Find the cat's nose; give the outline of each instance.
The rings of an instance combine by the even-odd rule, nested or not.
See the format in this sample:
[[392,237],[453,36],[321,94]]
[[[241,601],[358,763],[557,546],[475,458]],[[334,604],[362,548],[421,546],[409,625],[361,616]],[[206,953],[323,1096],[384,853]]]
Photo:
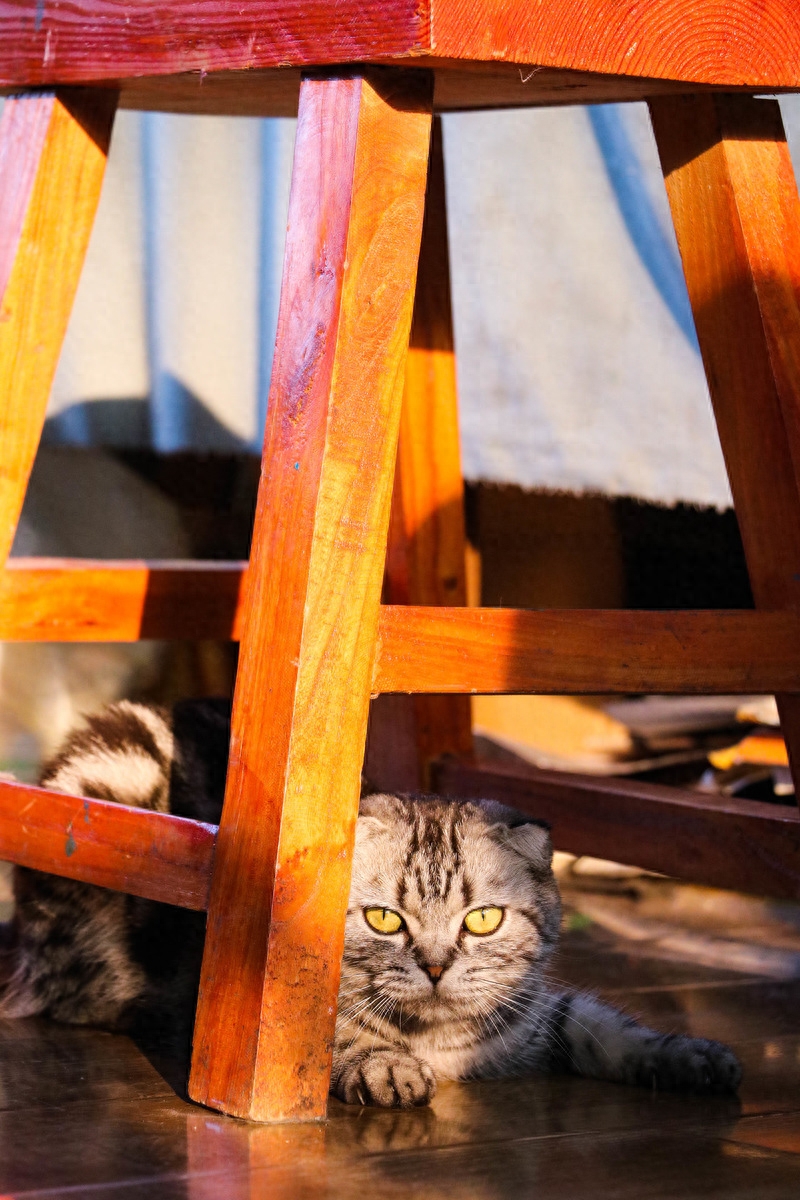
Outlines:
[[445,968],[444,965],[439,965],[424,963],[422,965],[425,971],[434,983],[438,982]]

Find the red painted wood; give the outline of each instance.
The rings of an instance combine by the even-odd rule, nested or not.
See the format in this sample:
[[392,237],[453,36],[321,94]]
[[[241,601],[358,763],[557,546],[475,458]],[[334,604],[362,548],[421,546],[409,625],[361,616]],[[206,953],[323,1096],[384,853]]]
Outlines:
[[690,881],[781,898],[800,900],[800,815],[792,805],[779,806],[625,780],[529,769],[509,770],[443,761],[434,769],[437,790],[453,797],[470,798],[490,797],[550,823],[555,848],[580,855],[585,854],[637,865]]
[[0,641],[104,641],[238,639],[242,614],[243,583],[247,566],[245,562],[167,561],[103,561],[33,558],[10,559],[0,577]]
[[361,61],[410,53],[427,42],[427,5],[411,0],[337,0],[335,7],[325,0],[248,0],[245,4],[209,0],[72,0],[67,4],[44,0],[0,0],[0,83],[13,85],[110,79],[118,77]]
[[5,104],[0,122],[0,177],[2,184],[0,191],[0,300],[4,294],[11,274],[22,229],[56,100],[55,95],[43,96],[38,103],[22,103],[13,99]]
[[532,64],[612,75],[761,88],[800,87],[800,5],[797,0],[435,0],[339,0],[335,6],[319,0],[248,0],[248,4],[185,0],[0,0],[0,83],[12,86],[114,79],[128,77],[409,58],[427,65],[446,60]]
[[194,910],[204,910],[207,906],[217,827],[171,815],[139,810],[114,803],[60,794],[46,789],[0,780],[0,860]]

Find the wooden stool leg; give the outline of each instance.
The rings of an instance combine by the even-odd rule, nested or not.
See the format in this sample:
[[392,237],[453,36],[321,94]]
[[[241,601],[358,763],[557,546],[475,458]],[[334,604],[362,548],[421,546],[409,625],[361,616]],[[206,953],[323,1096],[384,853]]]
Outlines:
[[229,773],[215,860],[194,1043],[190,1093],[198,1101],[253,1120],[317,1120],[325,1115],[339,974],[401,403],[422,220],[431,122],[432,82],[429,73],[378,70],[348,77],[309,76],[302,83],[280,312],[233,719]]
[[[389,604],[466,605],[464,501],[459,439],[457,390],[452,318],[444,167],[441,119],[435,117],[413,322],[407,363],[388,550],[385,599]],[[414,709],[411,725],[417,774],[410,786],[429,789],[431,762],[446,753],[468,758],[472,752],[470,697],[459,695],[418,695],[402,699]],[[396,703],[401,697],[385,698]]]
[[12,544],[41,432],[51,386],[88,243],[101,188],[117,97],[113,91],[74,89],[61,93],[37,93],[7,99],[0,122],[0,443],[3,452],[0,476],[0,566],[4,565]]
[[[800,257],[800,203],[777,102],[736,95],[706,95],[652,100],[651,114],[745,552],[756,606],[771,609],[800,606]],[[797,790],[800,797],[800,697],[782,696],[778,700]]]

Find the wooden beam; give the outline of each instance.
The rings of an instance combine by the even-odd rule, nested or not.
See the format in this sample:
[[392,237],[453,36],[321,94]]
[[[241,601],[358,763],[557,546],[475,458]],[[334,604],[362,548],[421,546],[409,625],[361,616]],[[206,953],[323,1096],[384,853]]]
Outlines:
[[[75,0],[68,6],[50,3],[40,10],[21,0],[0,0],[0,82],[13,86],[69,83],[194,71],[201,77],[216,71],[402,59],[496,62],[629,76],[767,89],[800,85],[800,37],[795,0],[652,0],[639,4],[626,0],[435,0],[339,0],[334,7],[322,0],[251,0],[246,4],[197,4],[195,0],[152,0],[127,6],[123,21],[114,0]],[[535,89],[535,76],[526,81]]]
[[136,809],[106,801],[77,797],[0,779],[0,860],[190,909],[204,910],[207,906],[217,827],[175,816]]
[[319,1120],[326,1112],[337,995],[402,395],[425,193],[432,106],[432,79],[429,74],[383,70],[312,75],[302,81],[280,309],[232,724],[230,763],[215,864],[195,1030],[190,1093],[194,1099],[233,1114],[259,1120]]
[[585,776],[549,771],[500,769],[443,761],[435,770],[436,791],[458,798],[491,798],[551,824],[555,848],[579,855],[589,855],[626,863],[698,883],[787,899],[800,900],[800,815],[794,806],[767,804],[613,778]]
[[102,184],[117,97],[114,91],[75,90],[64,93],[44,93],[11,97],[6,101],[0,122],[0,426],[0,569],[10,551],[44,420],[47,402],[86,252]]
[[[650,110],[686,280],[757,608],[800,607],[800,234],[800,200],[777,101],[722,95],[655,99]],[[777,697],[782,727],[800,797],[800,700],[789,695]]]
[[[422,56],[412,64],[435,70],[434,106],[437,112],[547,106],[615,101],[643,101],[660,94],[695,93],[702,85],[636,76],[613,75],[506,62],[476,63]],[[272,68],[139,76],[119,80],[121,109],[216,115],[262,116],[297,116],[301,69],[289,67]]]
[[[466,606],[466,547],[463,480],[461,470],[456,371],[452,317],[443,140],[440,117],[434,121],[414,311],[407,359],[383,596],[390,604],[452,606]],[[393,747],[400,765],[414,760],[414,777],[399,782],[378,779],[370,774],[371,757],[368,749],[364,772],[378,790],[429,790],[429,765],[444,753],[467,757],[472,753],[471,706],[468,696],[418,694],[406,702],[412,706],[411,722],[398,722],[395,699],[384,712],[385,729],[380,730],[381,702],[372,713],[371,737],[381,734]],[[413,728],[414,751],[410,757],[397,745],[405,725]]]
[[378,653],[373,680],[373,692],[433,692],[590,694],[595,693],[744,693],[800,691],[800,614],[791,611],[771,612],[734,611],[526,610],[483,608],[421,608],[385,605],[381,610]]
[[[600,692],[747,693],[797,688],[800,681],[800,617],[793,612],[686,610],[676,612],[435,608],[383,605],[379,615],[379,646],[372,687],[374,692],[448,693]],[[144,639],[239,639],[247,564],[186,561],[118,562],[53,559],[12,559],[0,577],[0,641],[134,641]]]
[[246,562],[166,561],[120,561],[30,558],[11,558],[0,576],[0,640],[71,642],[108,641],[238,639],[241,620],[243,584],[247,566]]

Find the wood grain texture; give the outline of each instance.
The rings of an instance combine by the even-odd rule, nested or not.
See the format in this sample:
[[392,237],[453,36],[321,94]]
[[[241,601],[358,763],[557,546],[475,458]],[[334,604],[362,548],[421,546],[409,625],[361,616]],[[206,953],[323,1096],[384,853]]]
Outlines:
[[796,0],[546,0],[542,3],[520,0],[437,0],[431,23],[431,39],[437,54],[444,57],[529,62],[555,67],[712,84],[757,86],[769,80],[776,86],[797,86],[800,76],[800,6]]
[[334,9],[324,0],[251,0],[244,5],[215,0],[198,5],[195,0],[149,0],[135,4],[127,0],[72,0],[69,6],[45,3],[39,11],[36,0],[0,0],[0,81],[13,86],[58,82],[67,83],[154,74],[345,63],[412,53],[417,45],[426,43],[427,9],[415,0],[339,0]]
[[162,640],[239,640],[242,615],[242,595],[247,562],[173,561],[103,561],[35,558],[10,558],[0,577],[0,640],[68,642]]
[[[464,498],[461,469],[456,374],[452,319],[445,179],[441,120],[434,121],[415,303],[407,361],[390,526],[384,595],[389,604],[465,606],[466,602]],[[469,755],[472,751],[471,714],[469,697],[418,694],[412,701],[418,777],[414,786],[427,791],[430,785],[430,761],[446,753]]]
[[800,11],[797,0],[543,0],[375,0],[341,0],[334,9],[318,0],[255,0],[243,6],[215,0],[199,5],[192,0],[151,0],[147,4],[120,0],[73,0],[69,5],[40,3],[36,0],[1,0],[0,5],[0,82],[12,86],[66,83],[193,71],[204,72],[396,59],[452,59],[523,64],[610,74],[757,88],[800,87]]
[[331,1048],[396,447],[424,200],[431,118],[432,80],[426,73],[383,73],[309,78],[302,85],[278,330],[233,718],[228,784],[218,842],[196,1026],[190,1091],[194,1100],[257,1120],[320,1119],[326,1110]]
[[[727,96],[653,100],[651,113],[679,246],[756,604],[765,609],[800,605],[800,389],[800,202],[776,101]],[[778,699],[783,728],[796,780],[800,781],[800,705],[795,698]]]
[[207,907],[217,827],[167,814],[141,811],[110,802],[65,795],[37,787],[0,780],[0,860],[9,862],[158,901],[201,911]]
[[539,770],[517,771],[444,762],[435,767],[437,789],[447,795],[463,798],[491,797],[550,824],[555,848],[579,855],[586,854],[632,864],[689,881],[784,899],[800,900],[800,815],[792,805],[774,805],[632,781]]
[[0,297],[0,543],[0,568],[11,548],[42,426],[49,393],[79,278],[100,193],[116,101],[115,94],[79,90],[66,95],[39,94],[12,98],[6,102],[0,122],[0,159],[4,196],[0,204],[0,283],[6,282]]
[[617,610],[525,610],[485,608],[453,609],[384,606],[381,611],[373,688],[374,692],[434,692],[591,694],[604,693],[694,693],[743,694],[784,690],[800,691],[800,613],[698,610],[652,612]]

